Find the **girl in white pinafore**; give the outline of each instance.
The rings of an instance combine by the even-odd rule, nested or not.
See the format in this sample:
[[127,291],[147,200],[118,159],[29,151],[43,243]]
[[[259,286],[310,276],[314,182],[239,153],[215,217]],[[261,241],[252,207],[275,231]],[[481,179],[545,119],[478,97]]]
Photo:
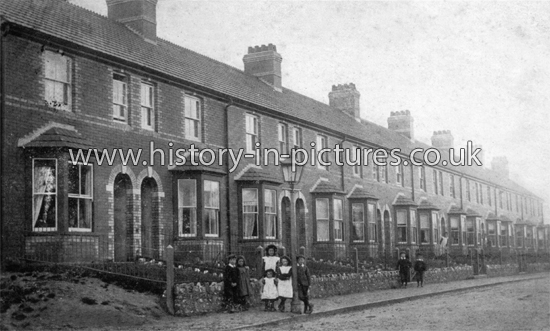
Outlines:
[[274,302],[279,296],[277,288],[277,284],[278,280],[274,277],[276,273],[271,269],[267,269],[265,275],[262,281],[263,285],[261,296],[261,300],[265,302],[265,311],[277,311],[274,307]]
[[292,280],[292,270],[290,264],[290,260],[286,255],[280,258],[281,267],[280,265],[277,269],[278,287],[278,291],[280,302],[278,307],[281,312],[285,312],[285,303],[286,299],[292,299],[293,295]]

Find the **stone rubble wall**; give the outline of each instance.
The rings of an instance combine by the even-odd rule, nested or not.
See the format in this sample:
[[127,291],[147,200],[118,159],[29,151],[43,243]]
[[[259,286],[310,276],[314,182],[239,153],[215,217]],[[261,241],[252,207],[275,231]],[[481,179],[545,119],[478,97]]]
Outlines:
[[[312,284],[310,288],[310,298],[323,298],[332,296],[395,288],[399,287],[399,276],[397,271],[379,271],[362,273],[325,275],[320,277],[312,276]],[[175,289],[175,308],[177,316],[191,316],[221,311],[223,299],[223,282],[207,284],[193,283],[176,284]],[[451,282],[473,278],[473,268],[469,266],[460,266],[456,267],[439,268],[428,270],[423,277],[426,284]],[[505,265],[487,265],[487,277],[507,276],[517,274],[519,270],[517,264],[509,264]],[[262,285],[260,281],[253,279],[251,285],[253,294],[249,299],[250,305],[255,306],[261,304],[260,293]],[[550,270],[550,263],[527,264],[527,272],[541,272]]]

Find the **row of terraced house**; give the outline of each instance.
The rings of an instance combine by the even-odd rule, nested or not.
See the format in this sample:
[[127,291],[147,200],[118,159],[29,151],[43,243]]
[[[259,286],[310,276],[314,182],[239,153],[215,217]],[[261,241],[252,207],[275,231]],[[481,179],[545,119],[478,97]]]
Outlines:
[[174,245],[177,260],[192,256],[205,260],[232,252],[252,252],[260,245],[290,246],[290,210],[296,210],[298,246],[304,246],[309,256],[333,259],[347,258],[357,247],[361,259],[391,254],[397,249],[441,254],[440,237],[448,232],[450,253],[467,254],[471,248],[489,251],[549,251],[549,227],[543,223],[543,200],[509,179],[506,157],[493,159],[492,167],[425,165],[376,166],[370,161],[362,165],[337,165],[331,154],[332,166],[306,165],[296,194],[292,194],[277,165],[256,165],[253,157],[235,165],[226,157],[221,165],[196,165],[124,164],[119,158],[110,166],[93,157],[89,163],[72,164],[70,151],[96,149],[150,150],[152,143],[168,154],[171,148],[183,147],[243,149],[253,154],[259,146],[287,152],[294,148],[328,147],[385,149],[400,148],[403,159],[414,149],[436,147],[446,160],[454,139],[450,131],[433,132],[432,147],[415,140],[412,114],[408,111],[391,112],[387,129],[360,117],[360,94],[353,83],[327,87],[329,106],[287,89],[282,85],[282,57],[274,45],[250,47],[243,58],[243,71],[156,37],[156,0],[107,0],[108,18],[63,1],[1,1],[2,139],[2,258],[46,255],[57,261],[132,260],[139,256],[163,258],[164,246]]

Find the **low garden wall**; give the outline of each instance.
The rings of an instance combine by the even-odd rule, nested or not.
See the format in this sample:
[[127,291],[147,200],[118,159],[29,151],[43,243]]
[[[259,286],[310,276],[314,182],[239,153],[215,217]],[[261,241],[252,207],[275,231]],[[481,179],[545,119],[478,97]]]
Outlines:
[[[312,284],[310,288],[310,297],[319,298],[385,289],[398,288],[398,271],[380,271],[376,272],[330,275],[318,277],[312,275]],[[222,306],[223,296],[223,283],[214,283],[209,284],[191,283],[175,285],[175,314],[179,316],[188,316],[220,311]],[[438,268],[428,270],[425,274],[425,283],[441,283],[468,279],[473,278],[473,268],[469,266],[456,266],[458,267]],[[487,266],[487,273],[488,277],[506,276],[518,273],[518,266],[514,264]],[[260,304],[260,298],[261,282],[253,279],[251,283],[253,295],[248,299],[253,306]],[[527,264],[526,272],[538,272],[550,270],[550,263]]]

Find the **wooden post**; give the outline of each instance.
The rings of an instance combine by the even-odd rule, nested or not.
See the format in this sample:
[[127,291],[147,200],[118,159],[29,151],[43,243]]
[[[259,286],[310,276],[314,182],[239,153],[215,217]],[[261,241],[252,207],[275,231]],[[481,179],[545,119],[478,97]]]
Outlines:
[[258,279],[264,278],[263,277],[263,252],[264,250],[262,246],[261,245],[257,247],[257,259],[256,257],[257,273]]
[[355,273],[359,273],[359,256],[357,247],[354,248],[355,254]]
[[174,249],[170,244],[166,249],[166,302],[168,311],[171,315],[175,315],[174,302]]

